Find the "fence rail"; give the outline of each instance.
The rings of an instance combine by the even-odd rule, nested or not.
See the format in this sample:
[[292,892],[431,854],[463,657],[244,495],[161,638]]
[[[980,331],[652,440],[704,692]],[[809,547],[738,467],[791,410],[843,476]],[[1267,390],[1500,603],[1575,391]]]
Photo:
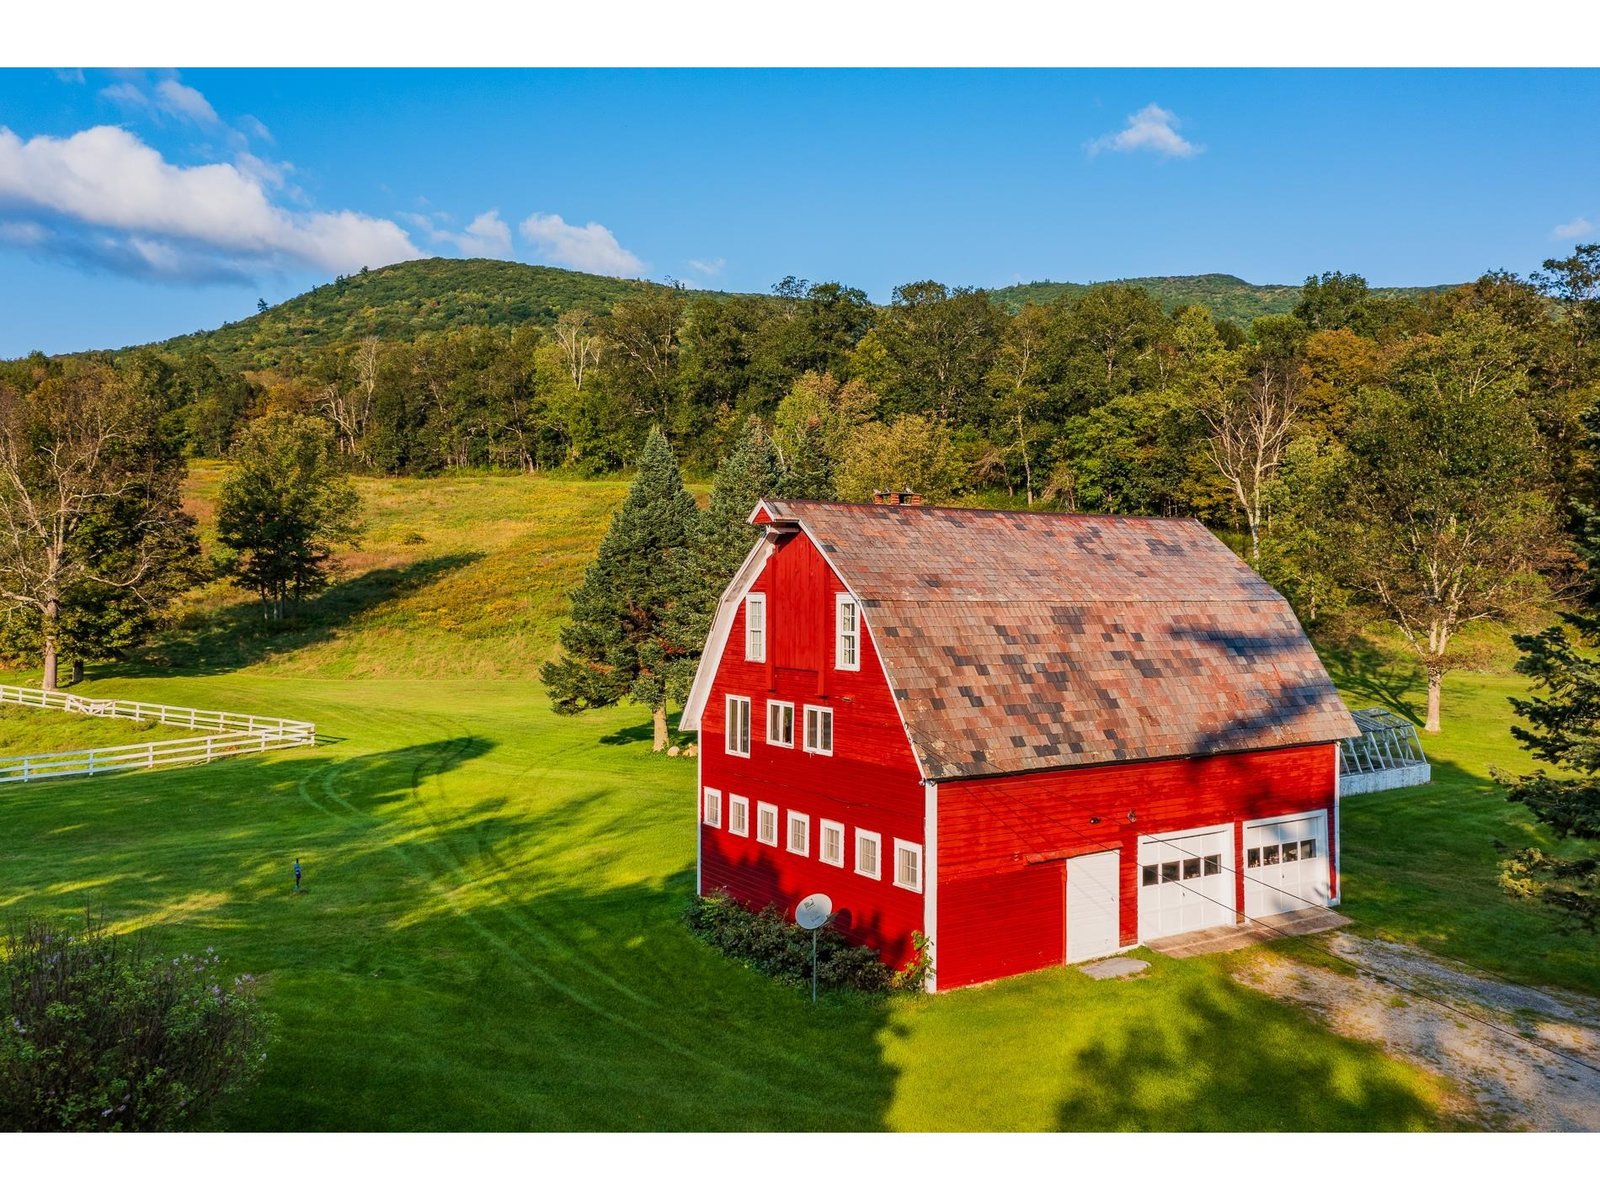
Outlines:
[[316,743],[314,722],[114,699],[93,699],[66,693],[0,684],[0,703],[119,719],[151,721],[174,727],[211,731],[205,736],[144,743],[0,758],[0,784],[94,775],[117,771],[210,762],[214,759]]

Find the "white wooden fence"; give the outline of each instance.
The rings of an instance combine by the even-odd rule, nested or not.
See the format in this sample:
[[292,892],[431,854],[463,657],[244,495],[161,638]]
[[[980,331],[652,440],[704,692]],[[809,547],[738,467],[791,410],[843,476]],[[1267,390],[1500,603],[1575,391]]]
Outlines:
[[207,731],[207,735],[138,744],[0,758],[0,784],[93,775],[116,771],[209,762],[215,759],[315,743],[315,726],[311,722],[114,699],[92,699],[67,693],[0,684],[0,702],[94,716],[156,722],[175,727]]

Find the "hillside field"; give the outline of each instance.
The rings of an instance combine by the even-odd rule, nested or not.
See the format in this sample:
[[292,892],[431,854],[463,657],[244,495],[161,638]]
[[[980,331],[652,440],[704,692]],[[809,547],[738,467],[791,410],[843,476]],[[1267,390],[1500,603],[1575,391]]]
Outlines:
[[[825,996],[821,1005],[724,960],[689,936],[681,919],[694,887],[695,762],[650,755],[648,714],[627,708],[566,719],[553,714],[536,681],[571,590],[623,491],[621,484],[480,476],[361,482],[370,528],[333,589],[297,627],[262,637],[251,599],[219,584],[192,598],[179,627],[143,662],[93,670],[83,692],[316,720],[318,747],[177,770],[9,788],[0,854],[0,911],[72,918],[92,909],[125,930],[148,925],[173,952],[216,946],[231,970],[259,975],[278,1033],[262,1085],[217,1114],[218,1127],[237,1130],[628,1129],[1427,1129],[1459,1124],[1449,1085],[1231,980],[1227,958],[1161,959],[1134,981],[1097,983],[1063,968],[933,998]],[[1357,798],[1344,806],[1346,911],[1366,934],[1405,940],[1524,981],[1600,992],[1600,962],[1591,939],[1558,935],[1546,913],[1508,901],[1495,886],[1496,839],[1518,846],[1537,840],[1525,814],[1503,803],[1486,766],[1522,764],[1507,729],[1515,677],[1459,674],[1446,684],[1446,734],[1426,740],[1437,781],[1427,789]],[[1335,661],[1336,677],[1355,703],[1420,704],[1420,681],[1403,663],[1369,656]],[[205,523],[216,491],[216,467],[198,466],[190,500]],[[103,742],[134,740],[124,722],[105,722]],[[300,857],[307,890],[294,895],[289,867]],[[38,725],[40,745],[62,731]]]

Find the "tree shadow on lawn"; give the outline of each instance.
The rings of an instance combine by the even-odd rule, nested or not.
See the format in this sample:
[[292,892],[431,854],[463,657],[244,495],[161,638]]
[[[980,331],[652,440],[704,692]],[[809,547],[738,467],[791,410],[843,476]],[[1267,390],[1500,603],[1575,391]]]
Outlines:
[[96,665],[92,675],[101,679],[180,671],[192,674],[221,674],[256,664],[273,657],[298,651],[334,638],[338,632],[377,607],[416,592],[484,558],[483,552],[465,552],[436,556],[396,568],[378,568],[337,582],[284,621],[270,622],[264,619],[258,602],[239,602],[219,609],[198,611],[161,635],[156,642],[126,661]]
[[1420,727],[1424,719],[1408,697],[1417,694],[1424,682],[1421,666],[1413,661],[1395,659],[1365,637],[1355,636],[1339,644],[1317,647],[1320,656],[1337,686],[1356,701],[1385,707]]
[[[173,953],[215,945],[231,970],[256,974],[279,1031],[262,1083],[218,1113],[216,1127],[247,1129],[881,1129],[895,1082],[879,1045],[889,1006],[878,999],[828,994],[812,1009],[807,996],[725,959],[692,937],[682,919],[695,885],[684,859],[695,832],[692,800],[678,810],[600,783],[571,798],[442,791],[439,785],[494,746],[485,738],[438,741],[345,759],[320,754],[229,762],[184,770],[38,785],[20,798],[9,840],[21,852],[0,857],[0,900],[69,917],[89,904],[115,922],[147,924]],[[294,893],[291,866],[298,855],[306,867],[304,892]],[[50,894],[63,879],[83,882],[88,891]]]
[[1090,1043],[1075,1053],[1068,1076],[1080,1082],[1059,1101],[1055,1121],[1061,1130],[1161,1131],[1421,1130],[1438,1128],[1437,1094],[1407,1077],[1404,1067],[1386,1068],[1386,1058],[1376,1047],[1330,1036],[1303,1013],[1233,983],[1224,976],[1165,963],[1164,978],[1099,984],[1138,990],[1159,983],[1179,994],[1165,998],[1146,1020],[1129,1020],[1092,1035]]

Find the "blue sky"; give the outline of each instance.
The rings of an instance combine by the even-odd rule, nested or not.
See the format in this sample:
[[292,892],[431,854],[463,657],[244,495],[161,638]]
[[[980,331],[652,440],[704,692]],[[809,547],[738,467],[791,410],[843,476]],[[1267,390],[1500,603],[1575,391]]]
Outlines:
[[1600,71],[1007,70],[1003,71],[86,71],[0,70],[0,355],[117,346],[215,326],[359,266],[424,255],[473,253],[736,290],[764,290],[783,275],[843,280],[884,301],[896,284],[920,278],[994,286],[1020,281],[1228,271],[1255,282],[1295,282],[1318,270],[1361,271],[1376,285],[1463,281],[1493,267],[1525,273],[1582,240],[1600,240],[1600,161],[1577,135],[1600,115]]

